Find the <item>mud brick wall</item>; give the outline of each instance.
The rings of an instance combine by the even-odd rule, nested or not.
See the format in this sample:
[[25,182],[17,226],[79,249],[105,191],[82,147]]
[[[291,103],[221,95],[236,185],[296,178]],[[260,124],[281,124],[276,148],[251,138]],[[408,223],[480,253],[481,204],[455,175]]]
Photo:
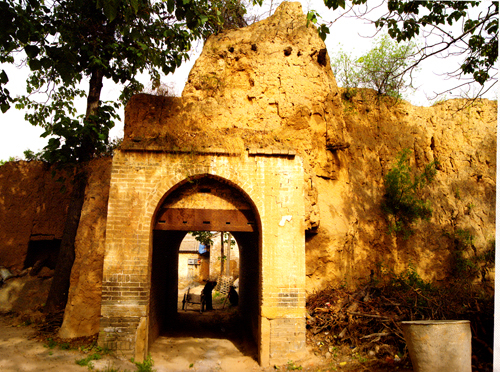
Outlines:
[[[155,222],[155,213],[171,191],[195,177],[211,177],[231,186],[249,201],[253,207],[258,221],[257,239],[253,239],[254,248],[250,246],[242,248],[241,289],[246,292],[247,321],[252,327],[259,349],[259,359],[262,364],[281,363],[296,357],[295,353],[305,346],[305,275],[304,176],[302,159],[292,154],[264,154],[244,152],[240,154],[164,153],[149,151],[117,151],[113,160],[108,214],[100,334],[99,340],[100,344],[140,360],[146,355],[150,337],[156,337],[158,320],[151,313],[156,306],[158,289],[152,290],[155,282],[151,280],[154,267],[153,227]],[[286,339],[294,346],[287,349],[281,346],[283,332],[287,334]],[[279,319],[285,320],[278,328],[279,332],[269,325]],[[246,273],[244,267],[253,267],[259,269]],[[282,353],[275,352],[282,347]]]
[[305,349],[305,318],[293,318],[291,319],[275,319],[271,320],[271,338],[272,340],[270,354],[271,359],[275,359],[282,358],[282,355],[285,355],[293,353],[299,353]]

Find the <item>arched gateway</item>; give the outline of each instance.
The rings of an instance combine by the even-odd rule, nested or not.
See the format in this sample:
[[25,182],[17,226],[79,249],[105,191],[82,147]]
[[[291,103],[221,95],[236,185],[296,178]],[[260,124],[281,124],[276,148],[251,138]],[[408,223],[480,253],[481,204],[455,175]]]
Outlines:
[[99,344],[141,360],[147,355],[148,348],[158,335],[160,328],[168,323],[177,309],[177,274],[178,246],[188,230],[215,230],[232,232],[241,248],[240,286],[241,310],[246,325],[252,331],[259,349],[259,362],[264,365],[296,359],[305,349],[305,285],[304,178],[302,160],[290,152],[275,153],[250,151],[237,154],[220,151],[209,153],[140,151],[119,151],[114,155],[107,223],[106,250],[104,264]]

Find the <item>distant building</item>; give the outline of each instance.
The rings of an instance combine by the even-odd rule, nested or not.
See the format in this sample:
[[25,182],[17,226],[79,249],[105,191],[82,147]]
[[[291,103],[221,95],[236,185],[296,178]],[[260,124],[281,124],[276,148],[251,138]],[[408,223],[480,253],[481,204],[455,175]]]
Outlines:
[[[210,247],[206,247],[196,240],[192,234],[188,233],[182,242],[179,249],[179,264],[178,268],[179,282],[179,287],[183,288],[193,282],[201,282],[208,279],[215,280],[220,276],[221,266],[221,243],[220,232],[216,232],[213,238],[214,245]],[[233,238],[233,242],[229,254],[227,243],[224,246],[224,256],[225,260],[229,255],[229,266],[226,260],[224,264],[224,276],[229,270],[229,276],[233,276],[234,280],[238,277],[239,269],[239,249],[237,244]]]

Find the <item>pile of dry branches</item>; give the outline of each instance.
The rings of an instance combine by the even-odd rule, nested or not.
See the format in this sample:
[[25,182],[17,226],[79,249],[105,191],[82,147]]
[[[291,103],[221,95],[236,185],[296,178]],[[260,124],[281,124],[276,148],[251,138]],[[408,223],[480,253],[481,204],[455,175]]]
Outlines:
[[351,291],[343,287],[326,289],[309,296],[307,302],[307,336],[309,345],[313,347],[315,353],[332,359],[337,356],[335,351],[343,349],[349,351],[361,361],[375,360],[410,366],[409,358],[400,322],[405,320],[442,319],[465,319],[471,322],[474,370],[481,371],[491,369],[492,356],[493,326],[493,296],[459,282],[454,282],[446,287],[439,287],[426,283],[410,270],[383,283],[373,280],[357,289]]

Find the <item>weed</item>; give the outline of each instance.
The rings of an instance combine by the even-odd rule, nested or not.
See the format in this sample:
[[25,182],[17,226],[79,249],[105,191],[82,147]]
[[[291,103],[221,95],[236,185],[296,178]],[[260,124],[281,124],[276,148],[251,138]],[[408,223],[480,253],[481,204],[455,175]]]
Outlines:
[[396,287],[403,285],[420,291],[421,293],[430,292],[434,290],[432,283],[424,281],[417,272],[414,263],[410,262],[406,270],[400,274],[393,277],[391,281],[391,284]]
[[148,355],[142,363],[136,362],[135,361],[133,357],[131,360],[136,366],[138,372],[153,372],[157,370],[152,369],[154,362],[150,354],[148,354]]
[[85,358],[75,360],[75,363],[81,366],[86,366],[90,368],[88,369],[93,369],[92,363],[90,363],[94,360],[98,360],[102,359],[102,355],[98,353],[94,353],[89,355]]
[[210,75],[207,74],[200,77],[200,80],[198,84],[199,84],[202,90],[206,91],[209,95],[210,97],[214,97],[216,94],[216,92],[221,92],[224,90],[225,86],[225,81],[219,77],[214,74],[210,74]]
[[69,350],[70,348],[70,344],[66,342],[64,343],[62,343],[59,345],[62,350]]
[[355,104],[350,101],[344,101],[343,104],[343,110],[345,115],[353,114],[357,114],[357,109],[355,105]]
[[346,289],[347,287],[347,279],[344,275],[344,277],[341,283],[340,284],[340,288],[342,289]]
[[295,365],[295,363],[293,361],[289,360],[287,364],[287,370],[302,370],[302,366],[298,365],[299,366]]
[[368,358],[365,357],[358,353],[354,353],[353,357],[359,361],[360,363],[364,363],[368,361]]
[[352,88],[346,87],[343,92],[342,94],[342,98],[345,100],[349,100],[356,96],[357,94],[357,90],[356,88]]
[[328,350],[331,354],[332,354],[333,358],[337,358],[338,355],[337,350],[338,352],[338,348],[333,346],[330,346]]
[[334,362],[330,362],[329,364],[329,368],[328,369],[333,371],[337,371],[337,369],[334,364]]
[[79,349],[82,352],[87,353],[93,350],[93,349],[96,345],[95,341],[94,343],[93,341],[92,343],[86,346],[80,346]]
[[107,355],[111,353],[111,350],[109,348],[105,347],[101,347],[97,345],[92,349],[102,354]]
[[1,166],[8,162],[15,162],[21,160],[20,158],[16,157],[9,157],[9,159],[7,160],[0,160],[0,166]]
[[55,342],[52,338],[48,338],[47,340],[47,344],[44,344],[44,347],[51,349],[55,348],[58,345],[56,341]]
[[449,98],[445,95],[439,95],[441,96],[437,96],[437,98],[429,104],[433,107],[439,105],[447,101],[448,99]]
[[81,352],[88,353],[93,351],[104,355],[110,354],[112,352],[106,347],[101,347],[96,344],[96,341],[93,341],[93,342],[86,346],[80,346],[79,349]]
[[436,174],[436,168],[437,162],[432,162],[427,165],[422,174],[414,173],[409,165],[409,155],[411,151],[408,149],[403,149],[399,154],[396,162],[384,178],[385,193],[382,202],[381,207],[385,214],[389,225],[389,234],[402,234],[403,238],[407,239],[413,234],[412,225],[414,222],[421,219],[428,220],[432,214],[432,210],[429,202],[421,197],[420,192],[423,187],[432,182]]

